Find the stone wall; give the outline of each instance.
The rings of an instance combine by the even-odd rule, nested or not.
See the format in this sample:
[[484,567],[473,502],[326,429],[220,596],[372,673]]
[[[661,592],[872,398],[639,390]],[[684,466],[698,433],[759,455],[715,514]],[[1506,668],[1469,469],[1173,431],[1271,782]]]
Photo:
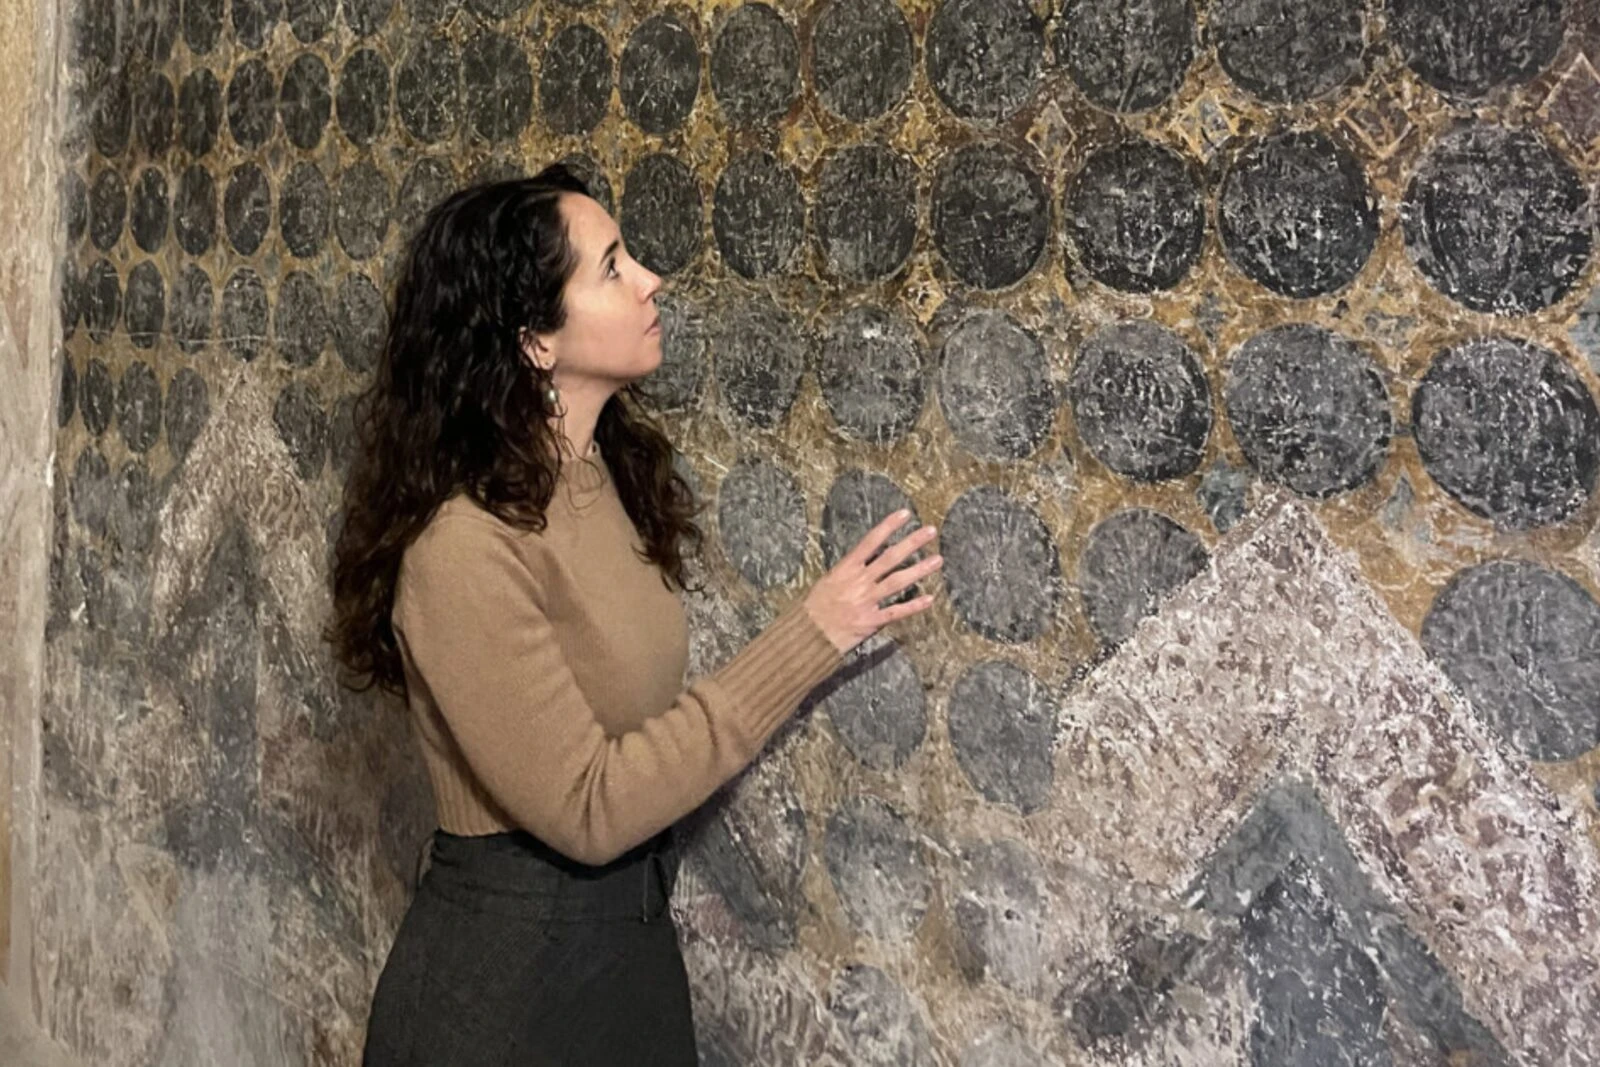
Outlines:
[[708,593],[692,598],[696,670],[719,664],[885,512],[906,501],[943,532],[939,607],[861,650],[741,781],[694,819],[678,903],[708,1064],[1593,1064],[1600,1060],[1600,776],[1599,301],[1592,196],[1600,162],[1600,12],[1590,0],[786,0],[665,5],[628,0],[83,0],[74,59],[77,124],[69,137],[58,460],[36,973],[52,1031],[96,1064],[353,1063],[371,986],[401,909],[430,812],[409,739],[393,709],[337,690],[316,637],[353,395],[370,372],[397,249],[422,209],[457,184],[569,158],[616,211],[633,254],[665,276],[666,364],[650,388],[706,502]]
[[63,36],[55,3],[13,2],[0,9],[0,143],[9,149],[0,160],[0,250],[0,647],[8,650],[0,665],[0,984],[0,998],[25,1016],[32,1008],[29,907],[39,818],[40,713],[43,688],[43,639],[49,547],[50,455],[54,435],[53,394],[60,349],[53,281],[60,256],[53,192],[63,169],[59,148],[58,47]]

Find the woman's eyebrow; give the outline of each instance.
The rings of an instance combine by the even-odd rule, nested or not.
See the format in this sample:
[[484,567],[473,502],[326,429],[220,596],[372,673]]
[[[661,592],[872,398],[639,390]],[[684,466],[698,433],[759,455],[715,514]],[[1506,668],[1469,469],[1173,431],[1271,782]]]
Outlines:
[[610,243],[602,254],[601,260],[602,268],[610,261],[620,246],[620,238],[614,240]]

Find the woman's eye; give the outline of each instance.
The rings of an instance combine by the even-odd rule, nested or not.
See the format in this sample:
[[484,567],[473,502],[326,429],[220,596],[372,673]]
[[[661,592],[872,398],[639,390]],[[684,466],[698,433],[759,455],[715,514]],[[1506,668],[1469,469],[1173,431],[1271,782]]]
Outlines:
[[606,276],[607,278],[620,276],[620,274],[617,270],[614,262],[612,262],[607,264]]

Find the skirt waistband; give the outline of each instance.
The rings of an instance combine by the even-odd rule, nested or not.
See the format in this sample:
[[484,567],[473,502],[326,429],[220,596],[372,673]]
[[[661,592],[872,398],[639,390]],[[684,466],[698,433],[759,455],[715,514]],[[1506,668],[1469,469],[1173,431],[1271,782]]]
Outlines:
[[465,836],[438,829],[433,834],[428,865],[418,889],[464,906],[545,921],[659,921],[668,913],[678,860],[670,829],[602,867],[581,864],[524,831]]

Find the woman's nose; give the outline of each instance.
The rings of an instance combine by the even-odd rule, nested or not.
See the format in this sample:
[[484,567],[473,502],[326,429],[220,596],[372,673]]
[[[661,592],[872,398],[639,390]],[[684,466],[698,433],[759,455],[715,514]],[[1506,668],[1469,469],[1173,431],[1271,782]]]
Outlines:
[[643,283],[641,289],[643,299],[647,300],[655,295],[662,286],[662,278],[647,269],[641,268],[643,272]]

